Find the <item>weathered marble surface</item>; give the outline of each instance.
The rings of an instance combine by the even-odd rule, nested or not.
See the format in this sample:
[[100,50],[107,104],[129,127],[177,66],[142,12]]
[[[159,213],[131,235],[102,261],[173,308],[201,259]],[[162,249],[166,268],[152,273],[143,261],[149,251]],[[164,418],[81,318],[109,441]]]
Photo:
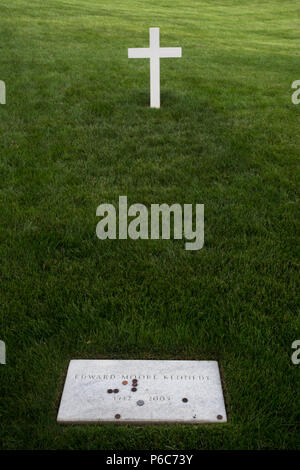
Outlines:
[[179,361],[157,360],[71,360],[68,371],[57,419],[61,423],[100,423],[104,422],[149,424],[154,423],[223,423],[227,421],[218,364],[216,361]]

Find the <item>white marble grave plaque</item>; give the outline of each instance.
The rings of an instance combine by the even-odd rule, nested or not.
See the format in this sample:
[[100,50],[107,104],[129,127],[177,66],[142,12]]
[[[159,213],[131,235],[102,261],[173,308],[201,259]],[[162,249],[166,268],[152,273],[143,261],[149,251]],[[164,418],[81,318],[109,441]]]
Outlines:
[[186,361],[164,360],[72,360],[69,366],[57,419],[59,423],[127,423],[131,424],[172,423],[223,423],[227,421],[218,364],[216,361]]

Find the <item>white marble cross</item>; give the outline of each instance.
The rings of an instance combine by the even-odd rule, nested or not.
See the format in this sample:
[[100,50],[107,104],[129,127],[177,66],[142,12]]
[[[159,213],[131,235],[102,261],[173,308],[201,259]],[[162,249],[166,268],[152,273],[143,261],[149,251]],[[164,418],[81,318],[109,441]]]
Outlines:
[[160,48],[160,28],[150,28],[150,48],[132,48],[128,49],[128,58],[150,58],[150,106],[156,108],[160,108],[160,58],[177,58],[182,56],[182,49],[179,47],[168,47]]

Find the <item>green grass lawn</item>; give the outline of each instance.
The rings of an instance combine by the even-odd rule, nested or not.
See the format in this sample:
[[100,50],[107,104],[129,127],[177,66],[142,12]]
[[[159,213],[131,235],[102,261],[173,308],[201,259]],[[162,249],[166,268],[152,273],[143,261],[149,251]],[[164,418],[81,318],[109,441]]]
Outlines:
[[[7,366],[0,366],[0,447],[6,449],[300,449],[300,366],[291,364],[292,342],[300,337],[300,326],[296,287],[299,262],[296,232],[300,209],[297,205],[297,163],[300,153],[300,106],[291,104],[292,82],[300,78],[299,0],[205,0],[0,0],[0,78],[7,86],[7,105],[0,105],[0,290],[0,338],[7,343]],[[188,426],[59,426],[55,421],[68,363],[71,358],[216,359],[220,364],[229,420],[227,424]],[[201,251],[185,252],[183,240],[138,241],[100,241],[96,236],[96,207],[105,201],[117,205],[119,195],[128,195],[128,203],[205,204],[205,244]],[[161,110],[149,109],[149,60],[127,60],[128,47],[148,47],[150,26],[161,27],[161,46],[182,46],[183,58],[161,60]]]

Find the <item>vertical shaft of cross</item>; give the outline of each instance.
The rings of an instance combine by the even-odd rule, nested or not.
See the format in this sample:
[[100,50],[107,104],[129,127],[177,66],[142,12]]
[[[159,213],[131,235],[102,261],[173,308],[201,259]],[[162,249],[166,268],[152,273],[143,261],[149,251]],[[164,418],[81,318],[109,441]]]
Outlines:
[[160,59],[159,55],[160,41],[160,32],[159,28],[150,28],[150,48],[151,52],[150,61],[150,106],[154,108],[160,108]]

